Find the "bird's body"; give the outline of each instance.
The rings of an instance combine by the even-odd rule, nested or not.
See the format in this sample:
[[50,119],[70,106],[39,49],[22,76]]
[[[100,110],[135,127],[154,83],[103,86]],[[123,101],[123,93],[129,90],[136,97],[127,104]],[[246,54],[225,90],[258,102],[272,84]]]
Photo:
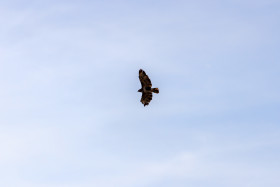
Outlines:
[[141,83],[141,89],[138,90],[138,92],[142,92],[142,96],[140,102],[145,105],[143,106],[149,105],[150,101],[152,100],[153,92],[155,93],[159,93],[159,89],[157,88],[152,88],[152,84],[147,74],[141,68],[139,71],[139,79]]

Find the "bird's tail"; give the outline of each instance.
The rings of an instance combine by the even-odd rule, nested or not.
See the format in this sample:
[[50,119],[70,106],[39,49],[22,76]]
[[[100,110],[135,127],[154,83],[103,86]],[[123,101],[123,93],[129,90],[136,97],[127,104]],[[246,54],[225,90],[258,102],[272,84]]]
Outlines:
[[157,88],[152,88],[152,92],[159,94],[157,93],[159,93],[159,89]]

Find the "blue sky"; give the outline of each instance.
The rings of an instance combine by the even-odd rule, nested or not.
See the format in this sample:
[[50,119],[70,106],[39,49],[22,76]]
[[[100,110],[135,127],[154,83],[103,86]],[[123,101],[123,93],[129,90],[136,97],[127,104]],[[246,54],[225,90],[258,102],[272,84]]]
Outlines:
[[[0,1],[0,87],[0,186],[37,187],[165,187],[173,186],[180,187],[237,187],[261,187],[265,186],[276,187],[280,186],[280,89],[279,85],[280,77],[280,41],[279,32],[280,2],[276,0],[176,1],[42,1]],[[140,101],[138,71],[142,67],[150,77],[155,87],[159,87],[161,94],[155,95],[149,106],[144,108]]]

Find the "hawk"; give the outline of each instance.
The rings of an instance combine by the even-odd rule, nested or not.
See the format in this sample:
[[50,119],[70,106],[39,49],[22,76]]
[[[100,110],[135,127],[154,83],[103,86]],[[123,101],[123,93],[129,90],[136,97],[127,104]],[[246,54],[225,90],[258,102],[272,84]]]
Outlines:
[[147,74],[141,68],[139,71],[139,77],[141,84],[141,89],[138,90],[138,92],[142,92],[141,103],[144,104],[144,107],[149,104],[152,99],[152,94],[153,92],[158,94],[159,93],[159,89],[157,88],[152,88],[152,84]]

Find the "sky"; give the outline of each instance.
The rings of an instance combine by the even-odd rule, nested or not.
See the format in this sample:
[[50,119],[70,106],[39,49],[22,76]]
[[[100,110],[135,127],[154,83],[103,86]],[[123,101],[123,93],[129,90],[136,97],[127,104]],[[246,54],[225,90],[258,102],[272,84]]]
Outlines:
[[[138,0],[92,1],[86,0],[74,1],[52,0],[46,1],[24,0],[0,1],[0,182],[0,186],[15,187],[179,187],[261,187],[265,186],[276,187],[280,186],[280,52],[280,1],[276,0],[172,0]],[[155,87],[159,87],[160,93],[154,96],[149,106],[144,107],[140,102],[141,94],[137,92],[141,85],[138,78],[138,72],[140,68],[146,71]]]

